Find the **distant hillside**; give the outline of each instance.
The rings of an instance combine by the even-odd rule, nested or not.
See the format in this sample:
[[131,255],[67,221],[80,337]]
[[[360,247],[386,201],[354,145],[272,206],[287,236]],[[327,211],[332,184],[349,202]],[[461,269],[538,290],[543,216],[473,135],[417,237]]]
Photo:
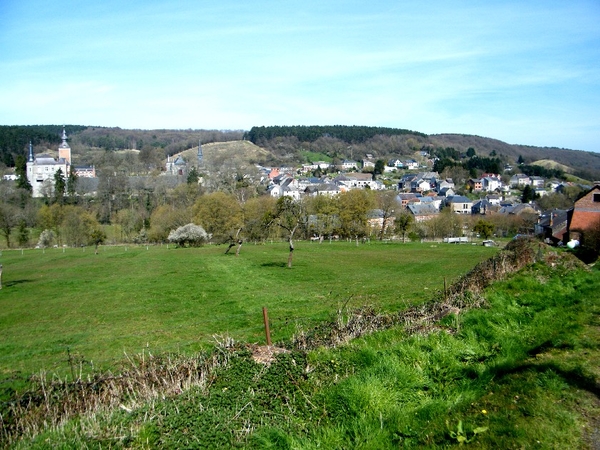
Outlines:
[[[132,130],[117,128],[93,127],[67,125],[67,132],[72,150],[84,161],[91,158],[86,155],[101,152],[115,152],[123,150],[154,150],[163,157],[183,152],[189,161],[195,158],[198,142],[202,142],[206,161],[218,164],[229,161],[233,164],[248,163],[258,163],[270,165],[307,163],[307,155],[316,154],[324,155],[334,162],[350,159],[359,160],[370,154],[376,159],[410,158],[419,150],[453,149],[460,155],[474,151],[477,156],[499,158],[502,162],[515,164],[520,157],[528,165],[537,164],[550,169],[546,164],[554,164],[564,172],[590,181],[600,179],[600,154],[596,153],[550,147],[539,147],[509,144],[496,139],[462,134],[444,134],[428,135],[415,131],[397,128],[354,126],[290,126],[254,127],[249,131],[229,130]],[[0,126],[0,161],[12,168],[16,155],[26,155],[27,143],[32,140],[36,152],[54,149],[60,141],[62,126],[52,125],[34,126]]]
[[600,178],[600,154],[596,153],[552,147],[539,147],[509,144],[495,139],[471,135],[453,134],[442,134],[438,135],[430,135],[429,140],[434,146],[447,147],[453,147],[460,151],[464,151],[470,147],[474,148],[480,155],[489,155],[493,150],[498,155],[507,157],[514,162],[521,156],[528,165],[541,160],[551,160],[564,166],[568,169],[561,167],[565,172],[578,174],[581,178],[592,180]]

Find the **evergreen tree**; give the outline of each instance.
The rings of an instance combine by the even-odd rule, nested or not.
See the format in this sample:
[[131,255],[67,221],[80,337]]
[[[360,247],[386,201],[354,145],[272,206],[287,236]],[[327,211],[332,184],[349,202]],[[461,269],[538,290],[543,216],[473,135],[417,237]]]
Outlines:
[[187,184],[197,184],[200,177],[200,175],[195,167],[192,167],[188,174],[187,179]]
[[26,221],[22,218],[19,223],[18,230],[18,241],[20,246],[23,247],[27,247],[29,243],[29,231],[27,227]]
[[76,197],[75,196],[76,190],[76,186],[78,178],[72,166],[71,165],[70,169],[66,182],[66,187],[67,195],[72,198]]
[[26,189],[31,192],[32,187],[27,177],[26,168],[26,162],[27,164],[26,158],[22,155],[18,155],[16,159],[15,165],[15,172],[17,176],[17,180],[16,184],[18,188]]
[[56,172],[54,176],[54,187],[55,201],[61,204],[63,203],[66,186],[66,181],[62,169],[59,168]]
[[526,185],[524,188],[521,200],[523,204],[524,203],[528,203],[533,200],[534,200],[535,196],[535,192],[534,191],[531,187],[530,185]]

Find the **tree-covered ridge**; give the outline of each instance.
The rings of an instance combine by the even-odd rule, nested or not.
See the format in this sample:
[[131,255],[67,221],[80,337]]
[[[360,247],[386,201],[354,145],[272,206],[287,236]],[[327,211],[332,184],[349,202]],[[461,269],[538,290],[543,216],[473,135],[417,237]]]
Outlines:
[[296,137],[299,141],[306,142],[313,142],[322,137],[329,137],[339,139],[348,143],[361,143],[378,135],[392,136],[397,135],[414,135],[424,137],[428,136],[425,134],[405,129],[401,129],[384,127],[362,126],[352,126],[334,125],[332,126],[267,126],[253,127],[250,131],[245,134],[244,138],[256,144],[261,141],[273,139],[279,137]]
[[200,129],[174,130],[163,129],[159,130],[150,130],[92,127],[88,127],[78,135],[77,140],[81,145],[91,148],[102,148],[108,150],[115,150],[132,149],[141,150],[145,147],[165,150],[165,154],[171,155],[193,147],[197,147],[199,142],[204,144],[208,143],[241,140],[243,136],[243,131],[237,130],[204,130]]
[[[11,167],[15,165],[15,160],[17,155],[22,155],[25,151],[30,141],[34,145],[42,143],[50,145],[58,145],[61,141],[62,125],[33,125],[29,126],[15,125],[11,126],[0,126],[0,161],[6,165]],[[68,135],[79,132],[87,128],[86,126],[74,125],[66,125],[65,128]]]
[[[78,155],[80,164],[90,158],[81,158],[81,153],[94,149],[100,149],[110,151],[132,149],[143,151],[147,153],[155,152],[159,159],[198,146],[199,142],[206,143],[230,141],[240,141],[244,135],[242,130],[155,130],[123,129],[116,127],[96,127],[77,125],[66,125],[65,129],[73,152]],[[26,156],[30,140],[36,153],[45,148],[54,149],[61,143],[62,125],[36,125],[34,126],[0,126],[0,162],[9,167],[14,167],[18,155]]]

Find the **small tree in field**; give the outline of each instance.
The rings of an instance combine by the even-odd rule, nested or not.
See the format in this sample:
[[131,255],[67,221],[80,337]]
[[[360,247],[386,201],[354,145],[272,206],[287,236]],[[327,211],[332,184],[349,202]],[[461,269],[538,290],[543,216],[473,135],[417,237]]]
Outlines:
[[97,254],[99,245],[103,243],[106,239],[107,236],[103,230],[99,228],[95,228],[90,234],[89,239],[90,244],[94,245],[95,247],[95,254]]
[[55,238],[55,236],[52,230],[46,229],[40,234],[38,242],[37,247],[44,248],[48,247],[51,245]]
[[286,231],[288,235],[289,250],[288,261],[288,268],[292,268],[292,264],[294,248],[294,236],[298,228],[302,226],[305,220],[305,213],[301,203],[287,196],[283,196],[278,199],[274,211],[271,211],[265,215],[265,226],[268,228],[273,225],[277,225]]
[[482,219],[480,219],[475,225],[473,229],[473,231],[479,234],[483,239],[487,239],[492,236],[492,235],[494,231],[494,226],[493,224]]
[[414,221],[414,217],[409,211],[403,211],[397,215],[395,221],[395,228],[396,232],[402,234],[402,240],[404,244],[407,233],[410,229]]
[[208,235],[205,230],[201,226],[191,223],[189,223],[171,231],[168,237],[169,242],[175,243],[177,245],[183,247],[187,246],[194,247],[200,246],[208,239]]

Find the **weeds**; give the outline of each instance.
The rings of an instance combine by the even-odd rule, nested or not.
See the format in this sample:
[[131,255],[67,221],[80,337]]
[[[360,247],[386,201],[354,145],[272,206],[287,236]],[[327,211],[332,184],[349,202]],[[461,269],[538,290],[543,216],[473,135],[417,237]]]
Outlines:
[[450,437],[455,440],[461,445],[471,442],[476,439],[477,435],[486,432],[488,429],[488,427],[477,427],[472,430],[472,434],[469,439],[468,434],[463,428],[463,424],[462,420],[459,420],[455,431],[451,429],[448,421],[445,422],[449,430]]
[[29,390],[18,398],[2,406],[0,437],[3,442],[12,442],[20,436],[34,436],[47,428],[56,428],[75,416],[84,416],[118,408],[128,412],[154,399],[163,399],[177,395],[192,388],[204,390],[210,385],[215,370],[227,366],[230,356],[231,340],[218,342],[215,351],[188,358],[165,356],[157,356],[143,353],[135,357],[126,356],[124,365],[117,375],[112,372],[90,375],[85,379],[79,378],[71,381],[41,372],[31,378]]

